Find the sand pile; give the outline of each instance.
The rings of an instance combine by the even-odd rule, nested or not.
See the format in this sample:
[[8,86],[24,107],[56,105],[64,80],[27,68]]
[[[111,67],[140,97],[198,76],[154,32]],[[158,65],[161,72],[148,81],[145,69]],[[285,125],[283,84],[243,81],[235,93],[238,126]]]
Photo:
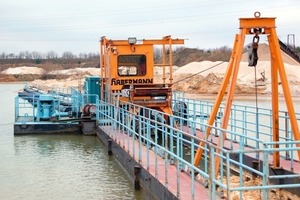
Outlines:
[[181,67],[173,73],[174,75],[191,74],[198,74],[204,77],[213,72],[216,76],[221,75],[225,73],[228,63],[226,62],[218,61],[214,62],[210,61],[204,61],[200,62],[192,62],[186,65]]
[[100,68],[73,68],[75,69],[60,70],[56,70],[48,72],[48,74],[57,75],[82,75],[99,76],[100,74]]
[[61,70],[57,70],[48,72],[47,74],[54,75],[63,75],[69,77],[64,79],[59,80],[55,79],[50,79],[44,80],[38,79],[31,82],[31,85],[39,86],[41,89],[46,90],[53,88],[66,88],[73,87],[80,88],[82,87],[84,83],[85,77],[90,76],[99,76],[100,74],[100,69],[98,68],[74,68],[76,69]]
[[[247,191],[243,191],[242,198],[240,199],[240,193],[237,191],[231,192],[230,197],[231,200],[241,200],[241,199],[254,200],[261,199],[262,197],[262,191],[258,190],[245,190]],[[284,200],[288,200],[290,199],[295,200],[299,200],[300,198],[300,197],[291,193],[287,191],[279,189],[271,189],[269,193],[269,199],[272,200],[279,200],[277,199]],[[252,179],[244,177],[242,185],[248,187],[261,185],[262,183],[261,179],[258,178]],[[239,187],[241,183],[238,176],[231,176],[230,179],[230,187],[232,188]],[[223,183],[226,183],[226,178],[224,177]],[[225,192],[225,196],[227,197],[227,191],[223,191]]]
[[[154,71],[154,75],[157,76],[162,75],[163,73],[163,67],[159,66],[155,66]],[[175,70],[181,69],[177,66],[172,66],[172,72],[177,71]],[[165,67],[165,72],[166,74],[170,74],[169,66],[167,67]]]
[[21,66],[23,67],[9,68],[1,72],[3,74],[11,75],[28,74],[33,74],[38,75],[45,74],[46,72],[45,70],[37,67],[35,67]]
[[[181,67],[173,73],[174,75],[174,88],[177,90],[183,91],[194,94],[198,93],[203,94],[217,94],[228,66],[228,62],[219,62],[203,61],[201,62],[193,62]],[[258,54],[259,59],[256,67],[248,67],[248,54],[247,52],[242,55],[242,61],[240,64],[237,82],[236,94],[251,94],[255,93],[255,85],[256,83],[258,92],[262,94],[271,94],[271,66],[269,48],[266,44],[259,45]],[[293,59],[283,52],[282,51],[282,56],[287,77],[292,95],[296,96],[300,95],[300,65]],[[279,93],[283,95],[282,87],[279,87]],[[280,83],[280,77],[279,79],[279,85]]]
[[82,88],[84,81],[84,79],[77,79],[73,77],[68,77],[70,78],[60,80],[54,79],[50,79],[44,80],[38,79],[31,82],[30,85],[34,86],[42,90],[47,91],[51,89],[66,88],[74,87],[75,88]]

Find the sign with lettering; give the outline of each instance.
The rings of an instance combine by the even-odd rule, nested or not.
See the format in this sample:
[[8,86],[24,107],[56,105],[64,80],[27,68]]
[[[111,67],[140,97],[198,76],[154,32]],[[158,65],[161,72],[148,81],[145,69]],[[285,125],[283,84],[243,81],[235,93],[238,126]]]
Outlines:
[[111,85],[123,85],[138,84],[153,84],[153,79],[121,79],[121,80],[113,78],[111,81]]

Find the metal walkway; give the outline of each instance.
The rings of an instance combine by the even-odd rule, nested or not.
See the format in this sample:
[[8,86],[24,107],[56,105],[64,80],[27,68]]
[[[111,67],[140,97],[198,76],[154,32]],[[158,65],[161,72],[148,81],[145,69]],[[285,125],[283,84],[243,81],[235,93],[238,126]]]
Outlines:
[[[198,101],[177,97],[172,104],[177,106],[176,102],[186,102],[186,111],[179,112],[183,116],[166,116],[162,113],[131,104],[127,105],[134,110],[144,110],[143,113],[148,113],[147,116],[136,115],[125,107],[121,108],[115,105],[99,102],[97,116],[99,127],[115,140],[150,172],[154,173],[154,177],[160,177],[159,180],[179,198],[186,199],[205,199],[197,194],[205,188],[198,189],[199,182],[203,185],[209,186],[203,194],[207,194],[204,198],[213,199],[224,197],[231,198],[237,195],[241,200],[248,191],[257,192],[262,199],[270,199],[271,190],[283,189],[297,194],[300,183],[296,180],[300,179],[300,164],[296,154],[296,149],[289,126],[289,120],[284,111],[280,116],[280,121],[287,124],[280,131],[280,142],[276,143],[281,148],[274,148],[271,136],[271,124],[272,114],[271,110],[235,105],[232,109],[228,131],[220,128],[220,121],[216,120],[211,136],[208,140],[203,141],[204,135],[202,131],[206,129],[206,121],[212,107],[212,102]],[[201,148],[199,141],[205,142],[204,151],[204,158],[201,164],[195,168],[194,164],[195,149]],[[272,155],[274,151],[280,151],[282,169],[272,169]],[[215,143],[222,137],[222,132],[227,132],[227,139],[223,147],[219,148]],[[220,173],[215,171],[214,165],[217,156],[221,161]],[[164,170],[161,170],[160,162],[152,162],[159,156],[164,159]],[[188,197],[184,193],[184,185],[189,185]],[[176,181],[167,180],[166,177],[176,177]],[[171,119],[169,125],[163,120],[167,118]],[[182,174],[188,175],[188,179],[183,179]],[[238,180],[236,184],[231,184],[233,179]],[[222,106],[220,112],[220,119],[222,114]],[[170,182],[175,184],[170,187]],[[154,158],[149,156],[154,154]]]

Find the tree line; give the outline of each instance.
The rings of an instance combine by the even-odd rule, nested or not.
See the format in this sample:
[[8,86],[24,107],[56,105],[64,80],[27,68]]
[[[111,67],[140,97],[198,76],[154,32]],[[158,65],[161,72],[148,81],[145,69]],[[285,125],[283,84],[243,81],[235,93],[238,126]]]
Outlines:
[[[0,55],[0,59],[31,59],[35,60],[50,59],[92,59],[99,58],[99,52],[93,53],[95,52],[83,53],[75,54],[70,51],[66,51],[64,52],[60,55],[54,51],[49,51],[45,53],[43,53],[36,51],[31,51],[25,50],[27,51],[21,51],[18,53],[8,53],[2,52]],[[231,55],[230,54],[232,49],[225,46],[220,48],[204,50],[198,49],[196,49],[202,53],[213,53],[214,55],[219,54],[226,54],[225,57],[226,58]],[[159,48],[155,48],[154,53],[154,59],[157,60],[161,59],[161,51],[163,51]],[[188,49],[190,48],[183,47],[179,47],[174,49],[173,48],[173,53],[176,53],[185,50],[183,49]],[[299,55],[300,53],[300,47],[298,46],[297,46],[293,48],[290,47],[295,53]]]
[[88,59],[99,58],[99,53],[92,53],[94,52],[87,53],[83,53],[75,54],[70,51],[66,51],[64,52],[60,55],[54,51],[48,51],[47,53],[43,53],[36,51],[20,51],[20,52],[16,54],[14,53],[8,53],[2,52],[0,55],[0,59],[35,59],[33,60],[42,59],[79,59],[77,58],[84,59]]

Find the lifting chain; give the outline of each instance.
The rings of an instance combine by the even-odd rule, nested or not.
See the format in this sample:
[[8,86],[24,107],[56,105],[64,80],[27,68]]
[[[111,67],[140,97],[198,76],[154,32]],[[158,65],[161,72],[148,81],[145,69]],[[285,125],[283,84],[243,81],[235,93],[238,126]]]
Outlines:
[[260,32],[261,34],[261,29],[259,28],[255,28],[254,30],[253,28],[253,33],[255,34],[252,41],[252,47],[251,45],[248,51],[248,66],[254,66],[254,68],[257,64],[258,57],[257,52],[259,40],[260,39],[259,36]]

